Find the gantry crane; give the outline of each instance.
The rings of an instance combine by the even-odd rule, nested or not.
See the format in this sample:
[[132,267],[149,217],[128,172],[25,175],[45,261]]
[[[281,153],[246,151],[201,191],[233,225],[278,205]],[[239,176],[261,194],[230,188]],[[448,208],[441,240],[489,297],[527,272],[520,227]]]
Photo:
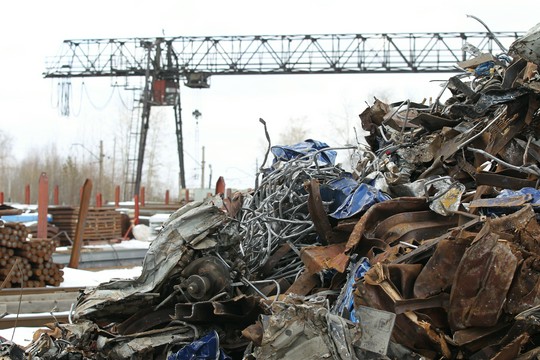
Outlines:
[[482,51],[492,53],[500,52],[501,42],[510,42],[521,36],[520,32],[489,32],[346,34],[245,36],[170,37],[144,38],[65,40],[60,55],[48,61],[44,78],[63,78],[63,86],[70,85],[70,79],[77,77],[144,77],[144,87],[142,94],[137,154],[133,161],[137,165],[130,182],[133,194],[139,194],[151,107],[168,105],[174,108],[180,173],[179,180],[182,188],[186,187],[184,166],[180,87],[181,80],[190,88],[209,88],[209,76],[216,75],[276,74],[310,74],[401,73],[456,72],[455,62],[466,60],[467,56],[464,45],[471,43]]

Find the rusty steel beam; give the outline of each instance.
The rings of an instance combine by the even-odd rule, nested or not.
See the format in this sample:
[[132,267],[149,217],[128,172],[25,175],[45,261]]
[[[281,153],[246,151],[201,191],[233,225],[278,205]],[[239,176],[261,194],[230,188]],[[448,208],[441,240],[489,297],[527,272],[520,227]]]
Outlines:
[[135,225],[139,224],[140,208],[139,200],[139,196],[138,195],[134,195],[134,217],[133,224]]
[[118,185],[116,186],[115,187],[115,195],[114,199],[115,203],[115,208],[117,208],[119,207],[120,197],[120,186]]
[[56,184],[54,188],[53,199],[53,205],[59,205],[59,186],[57,185]]
[[31,185],[27,184],[25,186],[25,204],[29,205],[30,203],[30,186]]
[[82,247],[83,239],[83,234],[89,207],[90,200],[92,189],[92,181],[87,178],[82,188],[81,199],[76,229],[70,260],[68,266],[72,268],[78,268],[79,264],[80,256],[80,251]]
[[44,171],[40,176],[39,180],[38,195],[38,218],[37,233],[37,237],[43,239],[47,238],[47,223],[48,201],[48,179],[47,175]]
[[145,206],[145,188],[146,187],[142,186],[140,188],[140,206],[143,207]]

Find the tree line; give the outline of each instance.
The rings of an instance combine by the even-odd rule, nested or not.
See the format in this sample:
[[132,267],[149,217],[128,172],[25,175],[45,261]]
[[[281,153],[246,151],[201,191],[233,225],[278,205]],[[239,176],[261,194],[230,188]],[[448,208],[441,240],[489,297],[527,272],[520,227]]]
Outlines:
[[[108,156],[103,158],[101,177],[99,177],[100,163],[95,159],[81,158],[70,155],[61,154],[53,143],[28,153],[21,159],[16,159],[13,153],[13,138],[8,134],[0,130],[0,192],[3,192],[5,203],[25,203],[25,186],[30,184],[30,203],[36,203],[38,194],[38,181],[41,173],[45,172],[48,178],[49,186],[49,203],[52,204],[54,187],[59,186],[59,205],[79,205],[80,190],[86,179],[91,179],[93,183],[92,200],[99,191],[102,195],[103,203],[114,201],[115,187],[119,184],[123,189],[126,179],[127,159],[128,155],[119,150],[115,156]],[[163,202],[166,186],[159,178],[158,171],[159,163],[156,162],[156,155],[153,150],[156,147],[149,147],[144,169],[144,184],[146,201],[156,201]],[[132,200],[130,194],[125,194],[121,188],[121,200]]]

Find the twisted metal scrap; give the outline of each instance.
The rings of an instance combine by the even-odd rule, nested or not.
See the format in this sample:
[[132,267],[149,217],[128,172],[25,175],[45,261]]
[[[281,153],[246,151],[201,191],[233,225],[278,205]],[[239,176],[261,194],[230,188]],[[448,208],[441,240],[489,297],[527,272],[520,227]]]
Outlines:
[[[271,279],[294,277],[304,268],[299,256],[299,249],[305,246],[318,245],[314,225],[308,212],[307,201],[308,196],[303,186],[304,182],[314,179],[324,183],[339,176],[344,170],[332,165],[320,165],[316,160],[319,152],[315,152],[299,158],[283,163],[264,178],[252,197],[244,203],[243,213],[240,223],[242,240],[240,248],[248,269],[252,274],[258,271],[269,259],[276,250],[285,243],[289,244],[293,251],[282,257],[266,278]],[[333,149],[327,147],[324,151]]]

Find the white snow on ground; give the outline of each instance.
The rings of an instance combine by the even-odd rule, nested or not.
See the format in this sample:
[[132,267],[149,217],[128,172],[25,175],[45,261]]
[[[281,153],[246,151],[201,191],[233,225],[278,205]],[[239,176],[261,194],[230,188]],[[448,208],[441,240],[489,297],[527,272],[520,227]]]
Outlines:
[[132,268],[109,269],[97,271],[91,271],[69,268],[67,267],[63,269],[64,273],[64,280],[59,287],[87,286],[95,286],[113,279],[127,279],[137,277],[141,274],[142,266],[137,266]]
[[[131,268],[109,269],[97,271],[91,271],[68,268],[64,268],[64,280],[60,285],[60,287],[71,287],[75,286],[92,287],[111,280],[114,279],[126,279],[138,277],[141,274],[142,266],[138,266]],[[35,331],[40,328],[30,327],[17,327],[14,332],[14,328],[4,329],[0,329],[0,336],[12,341],[21,346],[25,346],[29,344]],[[13,317],[16,315],[8,315],[8,317]],[[125,243],[131,243],[131,241]]]
[[[103,248],[112,247],[116,249],[148,249],[151,242],[145,241],[132,239],[128,241],[123,241],[119,243],[115,244],[105,245],[101,244],[97,245],[84,245],[84,249],[91,248]],[[71,251],[71,247],[63,246],[61,247],[57,247],[56,250],[58,252],[67,251]]]

